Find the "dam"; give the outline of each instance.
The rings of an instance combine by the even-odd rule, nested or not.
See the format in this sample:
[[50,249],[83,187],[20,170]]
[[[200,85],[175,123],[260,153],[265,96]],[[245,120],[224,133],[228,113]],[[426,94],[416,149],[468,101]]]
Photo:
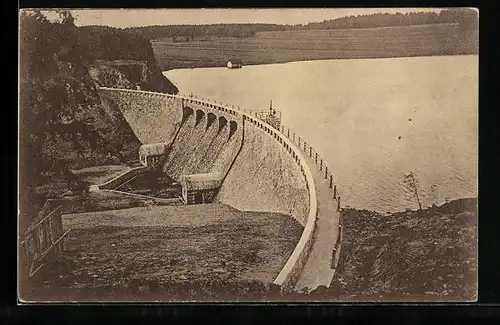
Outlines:
[[[284,213],[297,221],[303,228],[302,235],[273,283],[280,286],[283,293],[311,291],[320,286],[329,287],[333,278],[341,249],[342,229],[339,210],[341,206],[339,191],[325,160],[305,140],[283,125],[269,125],[254,111],[242,110],[235,106],[187,96],[174,95],[135,90],[99,87],[101,98],[117,106],[139,140],[143,145],[162,144],[166,149],[160,165],[162,172],[175,181],[182,181],[185,175],[220,175],[221,181],[214,199],[242,211]],[[103,188],[114,188],[136,176],[146,166],[136,168],[107,183]]]

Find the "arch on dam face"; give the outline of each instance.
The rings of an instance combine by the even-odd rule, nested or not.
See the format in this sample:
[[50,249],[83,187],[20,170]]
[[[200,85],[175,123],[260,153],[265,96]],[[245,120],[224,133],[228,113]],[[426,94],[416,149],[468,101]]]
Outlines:
[[181,124],[184,124],[188,117],[194,113],[194,111],[191,107],[187,106],[184,106],[183,109],[183,113],[182,120]]
[[205,116],[205,112],[203,110],[199,109],[196,110],[195,121],[195,125],[197,125],[202,121]]
[[213,113],[208,113],[207,116],[207,124],[206,128],[208,129],[213,123],[216,119],[217,118],[215,114]]
[[237,129],[237,122],[233,120],[232,119],[229,123],[229,138],[230,140],[232,136],[233,136]]
[[218,132],[219,132],[227,125],[228,121],[224,116],[219,116],[219,125]]

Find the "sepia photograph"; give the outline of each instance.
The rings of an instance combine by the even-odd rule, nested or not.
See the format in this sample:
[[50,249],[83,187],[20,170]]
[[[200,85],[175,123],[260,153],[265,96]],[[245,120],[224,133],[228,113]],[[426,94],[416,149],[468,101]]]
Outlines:
[[17,304],[128,302],[185,303],[234,302],[410,302],[476,302],[478,297],[478,180],[479,10],[475,8],[425,8],[119,9],[24,8],[19,10],[18,239]]

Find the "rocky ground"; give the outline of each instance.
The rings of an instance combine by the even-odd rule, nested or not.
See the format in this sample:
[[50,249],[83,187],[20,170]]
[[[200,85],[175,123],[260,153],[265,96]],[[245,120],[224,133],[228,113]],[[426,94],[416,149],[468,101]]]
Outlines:
[[426,209],[420,212],[412,211],[383,215],[372,211],[348,209],[342,212],[344,231],[341,255],[336,275],[330,289],[322,288],[316,291],[318,295],[328,295],[336,300],[351,301],[473,301],[477,299],[477,199],[462,199],[447,203],[441,206]]

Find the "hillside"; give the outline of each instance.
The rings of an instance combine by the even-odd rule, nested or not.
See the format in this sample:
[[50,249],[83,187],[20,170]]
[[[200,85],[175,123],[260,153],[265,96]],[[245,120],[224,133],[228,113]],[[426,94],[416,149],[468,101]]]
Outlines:
[[[47,197],[58,195],[64,188],[54,191],[50,184],[66,182],[69,170],[104,164],[118,164],[136,157],[140,143],[118,108],[109,101],[100,98],[96,86],[101,85],[151,90],[177,93],[177,88],[161,75],[161,71],[156,63],[150,43],[144,39],[140,43],[137,36],[131,35],[127,42],[127,33],[122,31],[120,35],[120,44],[134,44],[135,51],[129,54],[118,47],[113,50],[114,43],[87,30],[81,30],[74,25],[72,16],[67,12],[61,12],[61,22],[50,22],[40,12],[22,11],[20,25],[20,134],[20,184],[21,192],[20,204],[22,215],[33,216]],[[127,61],[118,63],[116,55]],[[97,51],[101,47],[105,47],[107,51]],[[134,56],[136,52],[146,56]]]
[[312,22],[305,24],[297,24],[293,25],[287,24],[252,23],[209,24],[195,25],[162,25],[124,28],[125,31],[134,33],[150,40],[165,38],[172,38],[178,42],[182,42],[191,41],[197,38],[201,38],[207,40],[213,37],[228,37],[241,38],[254,37],[258,32],[281,31],[296,31],[319,30],[346,29],[409,26],[456,23],[461,25],[464,28],[470,28],[478,24],[478,11],[468,8],[451,8],[440,10],[438,12],[408,12],[404,14],[399,12],[393,13],[379,13],[345,16],[320,22]]
[[371,211],[350,209],[342,210],[342,215],[344,231],[341,254],[336,274],[330,289],[319,289],[314,293],[320,297],[328,296],[336,300],[353,301],[474,301],[477,297],[477,199],[459,199],[439,206],[426,209],[420,213],[412,211],[383,215]]
[[78,27],[75,32],[77,41],[75,45],[77,51],[90,68],[90,71],[96,82],[101,86],[130,88],[135,89],[139,86],[143,90],[177,94],[178,90],[169,80],[162,75],[162,71],[157,64],[153,50],[149,41],[139,35],[115,28],[100,26],[85,26],[83,27]]
[[178,42],[171,38],[162,38],[151,41],[155,55],[160,66],[164,70],[178,68],[201,67],[224,67],[228,59],[233,58],[241,59],[244,65],[279,63],[294,61],[334,59],[375,58],[443,55],[478,54],[478,31],[477,26],[465,29],[458,23],[369,28],[310,30],[270,31],[256,33],[255,37],[239,38],[220,37],[214,38],[200,38],[184,42]]
[[152,70],[148,65],[148,61],[126,60],[95,60],[88,64],[89,73],[94,80],[99,86],[132,89],[137,89],[167,93],[178,93],[177,88],[167,79],[162,75],[160,70],[156,65]]

